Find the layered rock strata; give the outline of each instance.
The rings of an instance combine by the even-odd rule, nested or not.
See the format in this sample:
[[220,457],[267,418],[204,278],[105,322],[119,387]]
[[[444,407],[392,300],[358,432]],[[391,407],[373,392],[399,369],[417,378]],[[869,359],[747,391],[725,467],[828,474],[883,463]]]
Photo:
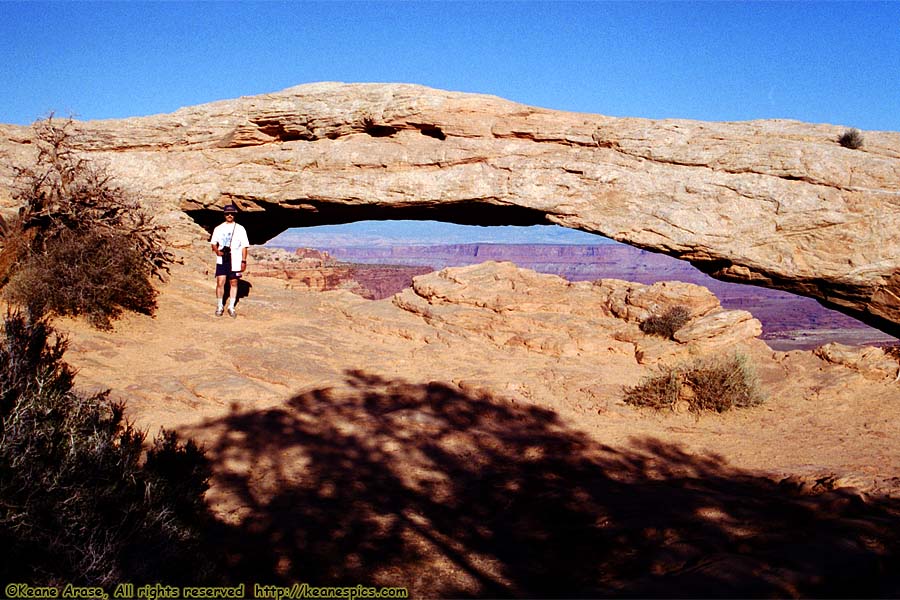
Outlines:
[[376,300],[385,298],[410,285],[414,277],[431,271],[430,267],[395,265],[373,265],[346,263],[333,259],[328,253],[304,248],[298,249],[292,253],[281,249],[254,247],[250,252],[253,267],[247,273],[253,277],[268,277],[284,280],[286,287],[317,291],[344,289],[368,299]]
[[[488,96],[440,91],[413,85],[320,83],[295,87],[277,93],[211,103],[157,116],[77,124],[79,148],[92,158],[106,162],[123,184],[141,193],[181,238],[199,235],[183,214],[206,226],[213,223],[222,204],[236,201],[245,212],[242,219],[260,242],[288,227],[376,218],[428,218],[476,224],[558,223],[687,260],[717,278],[788,290],[814,298],[896,335],[900,328],[900,133],[863,131],[864,147],[850,150],[836,143],[844,127],[778,120],[730,123],[620,118],[539,109]],[[12,163],[28,159],[34,151],[27,128],[0,127],[1,183],[8,190]]]
[[[518,268],[512,263],[489,263],[448,269],[414,278],[412,286],[395,295],[392,300],[396,306],[421,317],[431,326],[450,332],[483,335],[502,348],[518,347],[553,356],[600,356],[614,348],[619,352],[633,355],[639,364],[673,364],[712,352],[758,342],[762,329],[760,322],[745,310],[723,310],[716,297],[704,287],[680,282],[660,282],[648,285],[610,279],[593,282],[570,282],[558,277]],[[669,340],[644,334],[639,327],[641,322],[674,306],[682,306],[688,310],[691,319]]]

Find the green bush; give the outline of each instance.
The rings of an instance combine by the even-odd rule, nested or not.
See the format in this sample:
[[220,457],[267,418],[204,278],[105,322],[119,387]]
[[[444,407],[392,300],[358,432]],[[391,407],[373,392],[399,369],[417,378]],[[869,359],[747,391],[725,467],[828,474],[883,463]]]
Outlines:
[[689,366],[674,368],[665,367],[661,374],[646,379],[636,386],[625,388],[624,402],[636,406],[674,410],[679,401],[686,401],[689,411],[699,414],[706,411],[724,412],[733,408],[745,408],[755,406],[764,401],[754,371],[745,356],[737,354],[731,357],[698,361]]
[[125,420],[122,404],[110,401],[106,393],[85,396],[73,392],[73,370],[61,359],[67,345],[44,320],[30,321],[17,312],[6,315],[0,357],[0,518],[0,582],[25,581],[38,586],[66,582],[106,586],[119,581],[171,583],[201,581],[213,571],[199,549],[199,533],[208,515],[203,498],[210,472],[205,456],[192,441],[181,443],[173,432],[162,432],[145,454],[142,449],[145,436]]
[[677,305],[669,308],[659,315],[652,315],[646,319],[641,323],[640,328],[643,332],[651,335],[655,335],[669,339],[673,338],[674,334],[690,320],[691,316],[690,310],[686,307],[681,305]]
[[860,149],[863,145],[863,138],[861,132],[856,129],[848,129],[838,139],[839,144],[845,148],[854,149]]
[[72,120],[59,125],[52,117],[35,125],[37,157],[33,166],[16,168],[17,186],[14,197],[21,205],[19,215],[7,222],[0,220],[0,285],[18,279],[6,296],[39,317],[48,312],[66,315],[87,315],[94,325],[105,328],[126,309],[151,314],[155,308],[155,293],[151,277],[162,279],[173,259],[166,245],[164,232],[127,192],[116,186],[105,170],[86,160],[76,152]]

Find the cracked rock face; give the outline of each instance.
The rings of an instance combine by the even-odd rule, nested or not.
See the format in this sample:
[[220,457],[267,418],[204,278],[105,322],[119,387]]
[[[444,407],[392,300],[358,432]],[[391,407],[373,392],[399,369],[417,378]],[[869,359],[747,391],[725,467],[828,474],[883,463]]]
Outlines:
[[[681,282],[659,282],[647,285],[612,279],[572,283],[554,275],[541,274],[516,267],[513,263],[489,261],[478,265],[446,269],[414,278],[412,286],[395,295],[391,300],[395,306],[423,318],[430,326],[442,331],[486,338],[501,348],[522,347],[532,352],[554,356],[575,356],[598,357],[609,353],[633,355],[639,364],[674,364],[725,349],[734,349],[756,343],[762,329],[760,322],[747,311],[722,309],[717,298],[704,287]],[[691,319],[669,341],[640,332],[639,323],[674,306],[686,307]]]
[[[185,108],[167,115],[77,124],[78,144],[88,157],[106,162],[122,186],[134,189],[158,210],[177,238],[203,237],[191,220],[208,227],[218,221],[220,206],[235,201],[244,211],[241,220],[259,243],[288,227],[372,219],[423,218],[484,225],[558,223],[687,260],[719,279],[778,288],[810,296],[897,336],[900,326],[900,132],[863,132],[864,146],[853,151],[836,143],[846,128],[777,120],[731,123],[619,118],[537,109],[488,96],[440,91],[412,85],[321,83],[299,86],[281,92]],[[0,204],[10,205],[11,165],[32,155],[29,129],[0,125]]]

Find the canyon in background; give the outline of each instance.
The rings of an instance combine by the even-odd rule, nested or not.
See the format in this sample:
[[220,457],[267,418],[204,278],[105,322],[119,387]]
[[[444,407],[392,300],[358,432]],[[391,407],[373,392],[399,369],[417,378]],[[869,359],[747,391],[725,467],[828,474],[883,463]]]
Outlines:
[[618,243],[578,244],[516,244],[472,243],[421,245],[398,245],[397,240],[368,240],[366,245],[353,244],[337,235],[333,244],[320,237],[316,249],[296,248],[302,238],[284,234],[265,247],[296,253],[292,256],[255,249],[257,274],[273,276],[292,281],[292,285],[322,290],[346,289],[369,299],[386,298],[410,286],[413,277],[450,266],[463,266],[489,261],[508,261],[537,272],[557,275],[573,282],[615,278],[649,285],[657,281],[682,281],[705,286],[717,296],[725,308],[747,310],[763,323],[762,338],[775,350],[811,349],[834,341],[851,345],[886,345],[896,343],[894,338],[846,315],[826,308],[813,299],[767,288],[724,282],[708,276],[684,261]]

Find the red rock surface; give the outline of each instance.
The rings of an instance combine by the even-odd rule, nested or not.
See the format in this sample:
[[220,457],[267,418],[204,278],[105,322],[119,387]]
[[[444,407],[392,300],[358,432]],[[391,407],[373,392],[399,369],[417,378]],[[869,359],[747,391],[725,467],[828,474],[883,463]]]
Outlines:
[[320,291],[343,289],[350,291],[364,298],[376,300],[388,297],[400,290],[410,286],[414,277],[432,271],[430,267],[414,266],[347,263],[335,260],[326,252],[303,248],[297,249],[292,253],[277,249],[253,248],[252,253],[254,264],[252,272],[254,276],[272,277],[285,280],[288,287]]
[[329,286],[320,289],[335,289],[343,285],[346,289],[349,281],[358,281],[361,296],[377,299],[387,297],[409,286],[412,276],[425,271],[412,271],[413,266],[436,269],[474,264],[490,260],[512,262],[521,267],[563,277],[570,281],[589,281],[606,278],[619,279],[648,284],[658,281],[682,281],[705,286],[717,296],[725,308],[747,310],[763,324],[763,338],[775,349],[811,349],[830,342],[840,342],[853,345],[897,343],[895,339],[844,314],[826,308],[809,298],[767,288],[722,282],[702,273],[686,262],[621,244],[575,245],[487,244],[482,243],[426,246],[322,247],[325,256],[352,264],[331,267],[333,273],[339,272],[342,283],[333,277]]
[[[226,557],[235,580],[405,586],[413,597],[897,597],[900,533],[897,374],[883,351],[832,346],[823,352],[774,352],[754,336],[758,329],[743,311],[722,311],[707,290],[686,283],[570,282],[503,263],[489,262],[419,276],[410,288],[388,300],[370,301],[343,290],[286,289],[282,280],[250,274],[251,294],[238,302],[237,319],[215,317],[212,278],[188,264],[174,266],[172,281],[162,289],[157,316],[126,315],[112,332],[94,330],[82,321],[61,320],[81,389],[110,389],[140,430],[174,429],[201,442],[212,462],[213,476],[207,496],[216,520],[211,545]],[[724,356],[740,351],[753,364],[766,401],[753,408],[705,415],[635,408],[623,402],[623,391],[673,361]],[[673,303],[690,305],[693,320],[674,340],[644,334],[637,323],[649,313]]]

